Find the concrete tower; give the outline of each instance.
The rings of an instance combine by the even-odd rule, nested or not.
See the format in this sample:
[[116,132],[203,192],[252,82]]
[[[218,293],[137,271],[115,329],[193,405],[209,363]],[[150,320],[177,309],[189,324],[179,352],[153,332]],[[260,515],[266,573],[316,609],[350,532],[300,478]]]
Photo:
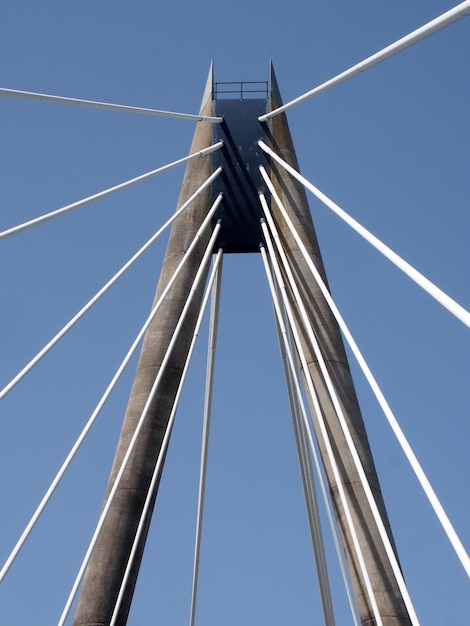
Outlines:
[[[224,116],[224,124],[214,125],[200,122],[195,131],[191,153],[207,147],[215,141],[224,140],[224,149],[188,163],[178,204],[182,205],[220,164],[224,169],[222,176],[192,204],[189,210],[174,222],[154,300],[157,301],[209,210],[214,195],[224,192],[224,201],[216,216],[222,220],[222,229],[216,245],[231,253],[255,252],[262,237],[259,221],[262,214],[258,199],[258,188],[265,186],[257,168],[262,163],[270,172],[271,180],[317,267],[326,280],[321,257],[304,189],[275,164],[270,164],[256,143],[261,138],[287,162],[299,169],[285,114],[277,115],[267,124],[259,124],[258,116],[279,106],[281,100],[275,76],[271,68],[270,92],[259,98],[214,98],[212,69],[210,70],[200,114]],[[169,363],[119,487],[88,566],[74,620],[74,626],[104,626],[109,624],[113,611],[183,369],[202,296],[201,289],[193,299],[185,327],[176,346],[171,353]],[[302,376],[312,380],[320,400],[322,413],[332,440],[340,475],[384,626],[409,625],[410,621],[329,395],[311,345],[303,329],[296,299],[291,294],[291,305],[296,314],[308,365]],[[392,536],[339,329],[320,290],[311,276],[303,256],[273,202],[271,207],[301,293],[301,297],[318,340],[361,460],[392,543]],[[107,489],[109,493],[160,367],[209,238],[209,232],[202,238],[146,333]],[[338,493],[338,484],[329,462],[312,403],[311,410],[362,624],[373,625],[375,621]],[[125,626],[145,542],[145,531],[127,585],[116,624]],[[144,523],[147,532],[151,515],[150,510]]]

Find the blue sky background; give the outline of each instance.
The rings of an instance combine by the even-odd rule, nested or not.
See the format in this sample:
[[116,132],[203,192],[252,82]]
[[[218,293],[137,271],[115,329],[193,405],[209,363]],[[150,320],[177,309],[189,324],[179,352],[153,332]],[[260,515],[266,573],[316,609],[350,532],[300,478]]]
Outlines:
[[[292,99],[454,6],[451,0],[299,2],[290,8],[277,0],[233,3],[84,2],[0,2],[0,86],[97,100],[197,113],[210,62],[214,57],[216,81],[267,80],[272,56],[284,101]],[[469,273],[470,18],[465,19],[350,81],[292,110],[288,116],[303,174],[463,305],[470,308]],[[321,614],[272,313],[259,255],[229,256],[225,263],[197,623],[207,626],[245,624],[320,624]],[[469,487],[468,330],[410,282],[313,198],[311,206],[333,295],[467,548],[469,544]],[[0,557],[4,561],[148,313],[165,245],[161,240],[2,403],[0,449]],[[182,168],[1,243],[0,382],[2,388],[173,212],[183,174]],[[6,228],[187,155],[195,125],[190,122],[1,98],[0,103],[0,229]],[[135,367],[133,363],[0,589],[0,622],[16,626],[56,624],[96,522]],[[129,624],[185,624],[189,611],[206,341],[202,336],[178,416]],[[356,366],[351,364],[409,591],[423,625],[465,626],[469,613],[469,583]],[[351,623],[335,563],[331,568],[338,625]]]

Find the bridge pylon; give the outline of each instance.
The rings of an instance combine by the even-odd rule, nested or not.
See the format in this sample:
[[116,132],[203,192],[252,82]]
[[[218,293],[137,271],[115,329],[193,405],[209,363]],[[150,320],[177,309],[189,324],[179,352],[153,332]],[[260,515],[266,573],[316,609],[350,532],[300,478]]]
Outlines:
[[[276,192],[325,282],[326,276],[304,188],[275,163],[270,163],[258,145],[260,138],[295,169],[299,168],[285,113],[275,116],[266,123],[258,123],[258,116],[283,104],[272,66],[269,85],[263,97],[243,97],[243,92],[233,97],[221,96],[215,89],[211,67],[200,111],[202,115],[221,115],[225,119],[221,125],[198,122],[191,147],[192,154],[220,140],[224,142],[222,150],[188,163],[177,207],[181,207],[219,165],[224,168],[221,176],[195,200],[173,224],[155,296],[157,302],[208,213],[215,196],[222,191],[224,198],[214,218],[223,222],[216,246],[226,253],[255,252],[263,238],[260,221],[263,214],[258,198],[260,187],[268,195],[257,165],[265,167]],[[305,383],[312,382],[320,404],[321,416],[317,415],[314,401],[305,385],[310,409],[361,622],[370,626],[376,623],[377,609],[384,626],[405,626],[411,623],[373,514],[313,347],[302,320],[298,299],[291,290],[288,295],[307,364],[302,373]],[[172,409],[193,334],[203,294],[200,286],[192,299],[183,329],[168,356],[168,362],[131,456],[121,479],[87,567],[74,619],[74,626],[104,626],[110,623]],[[271,201],[271,211],[299,291],[302,304],[318,342],[338,399],[392,547],[393,538],[339,328],[322,292],[310,272],[303,252],[295,240],[276,203]],[[201,237],[148,329],[144,341],[127,407],[105,498],[109,495],[164,359],[210,237],[209,228]],[[132,569],[126,582],[116,624],[122,626],[126,624],[158,488],[158,480]],[[363,575],[356,542],[363,557],[377,607],[374,612]],[[333,469],[320,423],[322,419],[332,445],[337,471]],[[346,514],[351,515],[357,537],[352,537]],[[339,491],[344,492],[349,513],[345,511]]]

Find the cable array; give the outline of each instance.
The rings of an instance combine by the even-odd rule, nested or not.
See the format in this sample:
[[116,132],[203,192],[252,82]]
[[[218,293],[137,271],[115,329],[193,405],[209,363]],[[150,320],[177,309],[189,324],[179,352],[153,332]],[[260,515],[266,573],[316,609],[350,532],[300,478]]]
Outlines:
[[[264,217],[260,222],[260,251],[272,302],[284,370],[325,625],[336,625],[315,483],[319,484],[350,606],[353,624],[360,625],[325,477],[325,461],[319,462],[318,447],[326,450],[367,597],[376,626],[384,626],[373,582],[359,537],[361,530],[356,523],[340,467],[335,445],[321,405],[318,383],[310,373],[310,364],[301,339],[307,337],[412,625],[420,626],[392,541],[374,495],[338,394],[327,359],[303,301],[303,297],[264,191],[258,193]],[[209,299],[212,293],[189,626],[195,626],[223,249],[214,250],[222,227],[214,218],[222,203],[222,195],[218,195],[156,303],[0,571],[1,584],[89,433],[165,299],[206,230],[213,228],[191,289],[57,625],[64,626],[117,490],[168,366],[169,357],[185,326],[190,305],[214,259],[177,391],[109,626],[116,625],[128,581],[157,489],[182,389]],[[264,166],[258,169],[273,202],[302,255],[466,573],[470,576],[470,558],[331,295]],[[262,141],[257,146],[294,179],[300,183],[350,227],[469,328],[470,313],[374,235]],[[461,4],[297,98],[258,118],[262,123],[343,82],[470,14],[470,0]],[[39,362],[108,291],[159,237],[223,172],[219,167],[78,312],[23,368],[0,392],[0,401],[21,381]],[[224,149],[222,141],[187,156],[0,232],[1,241],[181,165]],[[222,117],[195,115],[2,88],[0,96],[221,124]],[[310,416],[303,398],[309,398]]]

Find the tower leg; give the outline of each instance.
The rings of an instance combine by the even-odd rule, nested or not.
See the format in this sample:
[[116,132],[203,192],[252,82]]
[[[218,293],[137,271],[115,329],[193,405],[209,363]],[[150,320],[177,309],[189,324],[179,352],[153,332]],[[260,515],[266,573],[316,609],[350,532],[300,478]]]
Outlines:
[[[172,352],[170,360],[108,514],[87,568],[73,624],[77,626],[102,626],[109,625],[120,588],[166,428],[192,337],[202,297],[202,286],[194,298],[178,341]],[[166,352],[210,236],[208,231],[201,239],[185,265],[146,333],[111,472],[105,502],[114,482]],[[157,288],[154,305],[159,298],[207,214],[211,204],[211,191],[208,187],[173,224]],[[188,163],[178,204],[178,209],[212,173],[211,154]],[[126,588],[116,624],[122,626],[126,624],[153,508],[153,502],[145,521],[145,528]],[[191,147],[191,154],[212,144],[212,124],[198,123]],[[212,115],[212,73],[211,69],[201,109],[203,115]]]
[[[303,349],[307,358],[308,370],[303,372],[304,377],[310,377],[314,384],[335,454],[345,492],[380,613],[384,626],[405,626],[411,623],[394,576],[342,430],[311,345],[301,330]],[[280,230],[284,246],[302,295],[302,299],[323,354],[375,499],[393,546],[393,539],[363,421],[357,400],[342,339],[338,326],[298,247],[281,215],[273,205],[273,211]],[[271,163],[271,179],[280,198],[318,269],[326,282],[322,260],[306,197],[304,188],[280,167]],[[376,624],[364,583],[338,492],[337,484],[322,439],[317,417],[311,404],[312,414],[327,478],[362,624]],[[299,169],[285,114],[281,114],[270,119],[270,139],[272,149],[293,167]],[[271,109],[276,108],[282,104],[273,70],[271,76]],[[298,312],[297,302],[292,298],[293,310]]]

